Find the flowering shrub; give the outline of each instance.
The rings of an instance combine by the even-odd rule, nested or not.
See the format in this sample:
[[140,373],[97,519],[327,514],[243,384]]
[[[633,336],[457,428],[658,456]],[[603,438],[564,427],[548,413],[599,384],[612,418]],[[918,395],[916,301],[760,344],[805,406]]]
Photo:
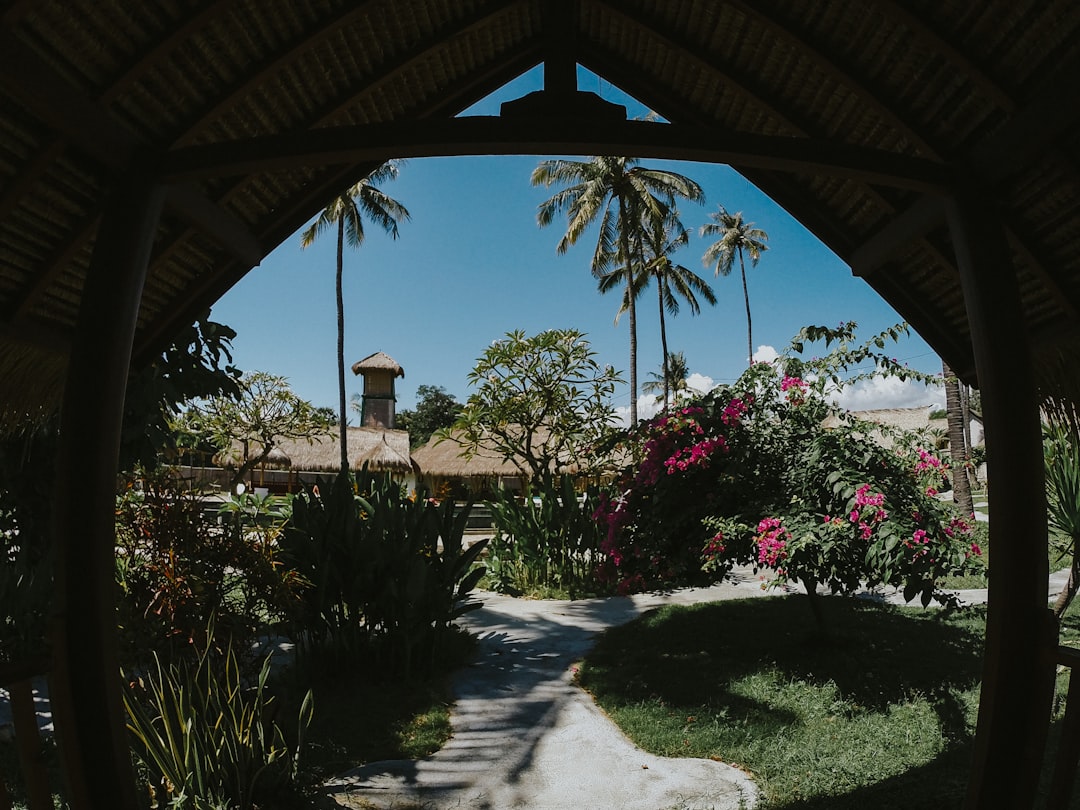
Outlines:
[[[838,594],[883,584],[902,587],[907,600],[919,596],[926,605],[935,595],[935,580],[964,570],[970,558],[982,552],[971,539],[972,524],[935,499],[932,483],[943,475],[944,463],[920,447],[914,457],[895,453],[874,441],[868,426],[840,415],[826,402],[826,386],[854,356],[865,362],[865,350],[846,350],[812,366],[788,357],[774,364],[755,363],[732,388],[716,389],[690,405],[645,423],[626,437],[641,463],[625,471],[595,513],[607,533],[602,548],[608,559],[605,573],[621,591],[715,579],[736,564],[749,564],[771,573],[770,585],[801,581],[812,594],[821,585]],[[848,341],[854,325],[844,323],[837,332]],[[832,413],[839,424],[826,429],[822,421]]]

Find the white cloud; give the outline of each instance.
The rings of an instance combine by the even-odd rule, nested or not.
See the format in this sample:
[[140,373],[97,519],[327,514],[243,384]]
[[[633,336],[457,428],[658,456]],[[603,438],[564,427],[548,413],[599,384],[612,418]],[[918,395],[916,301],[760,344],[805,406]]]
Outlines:
[[691,389],[702,393],[706,393],[712,390],[716,385],[713,378],[697,373],[692,373],[687,378],[687,383]]
[[[660,410],[661,404],[657,403],[655,399],[655,395],[640,395],[637,402],[639,419],[649,419],[656,415]],[[630,407],[628,406],[620,406],[615,408],[615,424],[622,427],[630,427]]]
[[777,359],[779,355],[775,348],[769,345],[760,345],[753,355],[753,362],[767,362],[771,363]]
[[944,395],[941,388],[910,380],[903,381],[895,377],[885,377],[877,376],[857,383],[844,389],[832,397],[833,402],[845,409],[854,411],[893,408],[905,408],[927,406],[938,408],[944,408]]

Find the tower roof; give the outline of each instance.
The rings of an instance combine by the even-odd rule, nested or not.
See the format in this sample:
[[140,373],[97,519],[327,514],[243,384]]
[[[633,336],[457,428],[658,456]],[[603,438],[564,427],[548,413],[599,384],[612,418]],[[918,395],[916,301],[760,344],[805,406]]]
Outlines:
[[367,371],[373,370],[392,371],[395,377],[404,377],[404,370],[395,360],[383,352],[379,351],[372,354],[353,364],[352,367],[353,374],[360,375]]

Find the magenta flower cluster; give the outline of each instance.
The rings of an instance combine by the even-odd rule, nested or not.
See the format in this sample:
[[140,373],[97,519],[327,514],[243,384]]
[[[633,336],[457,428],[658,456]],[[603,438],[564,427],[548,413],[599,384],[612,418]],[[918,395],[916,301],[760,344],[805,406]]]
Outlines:
[[787,395],[788,402],[796,406],[804,403],[808,385],[805,381],[798,377],[789,375],[785,375],[781,382],[781,391]]
[[683,472],[693,466],[707,466],[710,456],[716,451],[727,452],[728,448],[724,436],[719,436],[712,439],[707,439],[688,448],[679,449],[670,457],[664,461],[664,465],[669,475],[679,472]]
[[776,568],[788,557],[787,544],[791,537],[790,532],[783,527],[779,518],[763,518],[758,524],[757,529],[758,534],[755,539],[758,549],[758,563]]
[[737,397],[733,398],[725,407],[721,415],[722,422],[727,426],[732,426],[737,425],[742,417],[744,416],[753,400],[752,396],[748,396],[745,400]]
[[882,508],[884,501],[884,493],[872,493],[870,484],[864,484],[856,491],[856,509],[853,509],[849,515],[849,521],[858,527],[860,534],[860,539],[867,541],[871,539],[875,527],[887,519],[889,514]]

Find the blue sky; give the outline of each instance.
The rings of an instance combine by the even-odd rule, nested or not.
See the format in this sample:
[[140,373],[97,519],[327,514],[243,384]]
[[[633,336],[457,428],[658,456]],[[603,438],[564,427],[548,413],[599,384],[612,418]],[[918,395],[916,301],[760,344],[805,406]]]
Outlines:
[[[548,328],[575,328],[587,333],[600,362],[613,365],[629,378],[629,339],[627,318],[614,325],[619,295],[600,296],[588,268],[596,236],[588,234],[563,256],[554,249],[564,229],[561,221],[541,230],[536,223],[536,207],[555,190],[530,186],[529,175],[544,155],[411,159],[404,164],[398,179],[382,187],[411,211],[396,241],[370,226],[364,246],[345,255],[346,362],[350,364],[378,350],[391,355],[406,371],[397,388],[399,409],[415,407],[417,385],[439,385],[463,402],[469,393],[465,377],[487,344],[516,328],[531,334]],[[682,216],[694,237],[676,259],[711,282],[719,302],[693,318],[686,309],[668,321],[669,349],[684,352],[696,381],[731,382],[745,369],[746,324],[739,273],[716,279],[700,258],[710,242],[696,234],[720,203],[768,232],[769,248],[756,268],[748,268],[754,344],[782,350],[801,326],[855,320],[866,337],[901,320],[894,310],[822,244],[751,183],[726,166],[644,159],[642,165],[675,170],[696,180],[707,194],[705,206],[683,205]],[[235,363],[245,371],[265,371],[286,376],[296,393],[318,406],[336,404],[334,277],[335,236],[329,232],[309,250],[300,249],[298,233],[281,244],[215,305],[211,316],[239,332],[233,346]],[[865,386],[849,398],[849,407],[913,406],[942,400],[939,394],[893,381]],[[638,303],[639,382],[660,369],[661,357],[655,290],[649,289]],[[498,104],[539,88],[543,76],[538,68],[515,81],[464,114],[498,114]],[[896,347],[892,354],[921,371],[940,372],[940,360],[921,338],[914,335]],[[579,87],[628,106],[631,118],[648,111],[593,74],[579,73]],[[627,410],[630,388],[624,384],[612,404]],[[348,396],[360,392],[361,380],[348,373]]]

